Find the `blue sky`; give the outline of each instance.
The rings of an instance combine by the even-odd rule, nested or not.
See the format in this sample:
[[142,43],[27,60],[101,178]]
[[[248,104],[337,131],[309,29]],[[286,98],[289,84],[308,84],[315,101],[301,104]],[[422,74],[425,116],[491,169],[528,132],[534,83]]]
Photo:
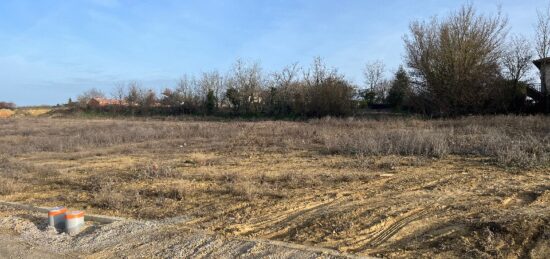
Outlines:
[[[264,71],[273,71],[295,62],[307,66],[315,56],[322,56],[328,65],[336,67],[357,85],[362,83],[362,70],[366,62],[379,59],[386,63],[388,70],[395,70],[403,60],[403,35],[407,33],[408,25],[412,20],[427,19],[435,15],[442,16],[466,2],[455,0],[269,0],[204,0],[200,1],[136,0],[1,0],[0,8],[0,101],[11,101],[21,105],[53,104],[66,102],[68,98],[94,86],[109,94],[116,83],[135,80],[156,90],[175,85],[176,80],[184,74],[194,75],[213,70],[226,71],[237,58],[261,62]],[[496,13],[498,5],[509,18],[511,33],[521,33],[531,38],[537,8],[543,8],[549,3],[543,0],[470,0],[482,13]]]

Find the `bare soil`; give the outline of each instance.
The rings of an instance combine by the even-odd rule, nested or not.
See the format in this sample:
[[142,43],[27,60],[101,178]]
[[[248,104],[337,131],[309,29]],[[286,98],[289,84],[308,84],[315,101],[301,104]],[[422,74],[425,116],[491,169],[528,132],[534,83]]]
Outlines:
[[[470,154],[449,153],[436,156],[427,154],[375,154],[331,151],[341,140],[334,137],[370,129],[367,122],[308,122],[242,122],[236,123],[36,119],[11,121],[0,128],[5,134],[0,140],[10,144],[12,151],[6,151],[0,168],[8,181],[0,198],[4,200],[25,202],[44,206],[65,205],[95,213],[141,219],[168,219],[181,216],[187,220],[166,228],[166,235],[174,235],[182,229],[201,229],[229,239],[270,239],[320,248],[332,249],[351,254],[393,258],[410,257],[469,258],[547,258],[550,254],[550,168],[545,157],[550,151],[548,144],[548,118],[542,117],[543,122],[522,118],[487,119],[510,121],[508,130],[521,122],[531,129],[530,137],[540,144],[536,152],[525,149],[522,155],[534,154],[540,157],[520,159],[537,162],[509,165],[490,153]],[[463,127],[474,133],[465,137],[475,149],[483,150],[478,132],[495,132],[482,119],[478,120],[435,122],[450,126],[457,132]],[[405,135],[415,125],[421,128],[442,127],[421,121],[391,121],[384,124],[390,128],[402,127]],[[501,133],[511,139],[521,139],[520,133]],[[500,141],[504,136],[495,135],[491,140]],[[456,145],[470,148],[467,141]],[[160,246],[177,245],[171,241]]]
[[125,220],[107,224],[99,224],[88,222],[85,228],[78,234],[74,236],[70,236],[64,233],[58,233],[55,229],[48,227],[45,215],[24,211],[15,210],[9,207],[0,206],[3,212],[0,218],[0,258],[133,258],[256,258],[268,256],[275,258],[355,258],[325,249],[313,249],[306,247],[263,240],[246,240],[226,237],[212,233],[185,227],[180,223],[185,222],[186,218],[176,218],[158,221],[147,221]]

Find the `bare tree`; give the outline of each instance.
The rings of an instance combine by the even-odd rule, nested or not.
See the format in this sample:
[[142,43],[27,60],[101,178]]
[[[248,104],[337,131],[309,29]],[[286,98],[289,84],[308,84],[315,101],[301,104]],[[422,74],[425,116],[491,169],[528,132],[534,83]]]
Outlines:
[[[391,84],[389,81],[384,78],[385,69],[385,65],[381,60],[378,60],[367,63],[363,72],[365,79],[366,88],[365,91],[369,92],[374,95],[374,100],[371,100],[377,103],[384,103],[388,94]],[[362,94],[366,97],[366,92]]]
[[120,82],[116,84],[111,94],[112,97],[120,102],[121,105],[126,95],[126,87],[124,83]]
[[344,76],[338,72],[335,68],[328,68],[320,57],[314,58],[314,60],[309,69],[304,72],[304,81],[307,93],[305,101],[307,109],[306,108],[306,113],[311,116],[320,116],[335,115],[340,116],[350,114],[353,108],[353,103],[352,99],[355,93],[355,87],[345,80]]
[[412,72],[413,80],[416,84],[416,92],[420,92],[434,110],[430,111],[442,114],[459,114],[479,112],[493,95],[498,84],[500,71],[499,62],[502,56],[507,32],[507,18],[502,16],[500,12],[495,16],[487,16],[478,14],[472,5],[465,5],[459,11],[450,13],[448,17],[441,20],[434,18],[429,22],[413,22],[410,27],[410,35],[405,37],[406,61]]
[[507,78],[515,83],[517,83],[522,80],[525,80],[528,74],[531,67],[531,62],[534,55],[532,51],[528,40],[523,36],[513,35],[507,45],[507,49],[502,61],[504,72]]
[[203,73],[197,83],[200,91],[200,95],[201,99],[206,100],[208,94],[211,90],[217,100],[221,100],[222,96],[224,92],[224,80],[218,71],[207,72]]
[[387,102],[387,99],[389,95],[390,90],[392,86],[392,80],[384,79],[383,79],[374,87],[373,91],[375,95],[375,103],[377,103],[382,104]]
[[133,106],[134,105],[138,105],[144,94],[144,90],[143,89],[137,81],[132,81],[128,83],[127,88],[127,92],[125,98],[125,99],[129,105]]
[[535,28],[535,49],[538,56],[541,59],[549,57],[550,51],[550,3],[545,10],[537,10],[537,22]]
[[105,98],[105,94],[100,90],[96,88],[92,88],[84,92],[77,97],[77,102],[82,106],[87,105],[90,99],[95,98]]
[[381,61],[379,60],[375,60],[377,61],[370,62],[366,64],[364,71],[365,83],[368,89],[373,89],[380,84],[384,77],[385,68],[385,64]]
[[265,87],[267,81],[262,71],[260,64],[256,62],[252,63],[247,63],[239,59],[234,63],[232,70],[227,74],[225,82],[227,90],[226,96],[234,106],[241,110],[241,112],[248,113],[255,113],[259,111],[260,104],[262,103],[261,95]]
[[281,71],[273,73],[268,83],[269,87],[269,90],[266,94],[266,110],[268,114],[278,116],[282,115],[297,114],[301,115],[305,113],[305,99],[306,93],[304,85],[300,83],[300,75],[301,69],[297,62],[285,67]]
[[158,103],[158,99],[155,92],[151,89],[148,89],[144,91],[143,90],[141,98],[140,103],[143,107],[152,107],[157,105]]
[[304,71],[304,80],[308,86],[313,87],[322,85],[324,81],[330,78],[341,78],[337,70],[333,68],[331,69],[328,68],[321,57],[316,57],[313,62],[310,68]]
[[193,78],[188,77],[190,76],[184,75],[179,79],[178,83],[177,81],[177,86],[175,91],[177,92],[186,98],[188,98],[194,95],[196,90],[195,85],[194,87],[196,80]]
[[281,72],[276,72],[272,74],[272,76],[274,83],[276,87],[286,87],[299,80],[298,75],[299,77],[299,72],[301,69],[298,65],[298,63],[294,63],[289,66],[285,67]]
[[[537,23],[535,29],[535,49],[538,56],[542,61],[542,67],[548,64],[546,58],[548,58],[550,54],[550,2],[544,11],[537,10]],[[547,81],[545,73],[539,73],[543,87],[542,90],[544,93],[548,94],[548,86],[545,82]],[[546,97],[544,101],[545,102],[546,110],[550,112],[550,101]]]

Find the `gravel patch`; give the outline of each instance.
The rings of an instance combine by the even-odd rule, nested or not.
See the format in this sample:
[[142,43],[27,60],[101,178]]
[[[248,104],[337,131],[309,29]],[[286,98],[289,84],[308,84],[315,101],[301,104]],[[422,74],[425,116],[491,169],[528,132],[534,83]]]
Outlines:
[[[70,236],[64,233],[58,233],[55,229],[48,226],[45,218],[36,213],[19,211],[0,206],[0,231],[4,236],[9,233],[29,246],[46,252],[60,255],[83,256],[91,256],[101,258],[123,257],[130,258],[146,257],[159,258],[256,258],[260,257],[267,258],[349,258],[350,256],[343,255],[331,250],[311,248],[277,242],[277,243],[265,240],[241,240],[199,230],[191,229],[184,226],[185,218],[175,218],[158,221],[144,221],[128,220],[120,221],[109,224],[100,224],[88,222],[85,228],[78,235]],[[24,251],[15,251],[19,253],[24,253]]]

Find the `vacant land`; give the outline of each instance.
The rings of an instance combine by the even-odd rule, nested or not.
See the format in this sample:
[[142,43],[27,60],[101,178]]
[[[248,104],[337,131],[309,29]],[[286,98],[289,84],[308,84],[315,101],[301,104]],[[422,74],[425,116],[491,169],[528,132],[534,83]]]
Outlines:
[[16,118],[0,120],[0,199],[49,206],[62,204],[96,213],[146,219],[158,219],[182,216],[191,219],[183,225],[231,236],[272,239],[366,255],[393,257],[547,257],[550,253],[550,117],[473,117],[449,120],[425,120],[406,118],[353,120],[349,119],[324,119],[305,122],[264,121],[258,122],[235,122],[55,119],[45,118]]

